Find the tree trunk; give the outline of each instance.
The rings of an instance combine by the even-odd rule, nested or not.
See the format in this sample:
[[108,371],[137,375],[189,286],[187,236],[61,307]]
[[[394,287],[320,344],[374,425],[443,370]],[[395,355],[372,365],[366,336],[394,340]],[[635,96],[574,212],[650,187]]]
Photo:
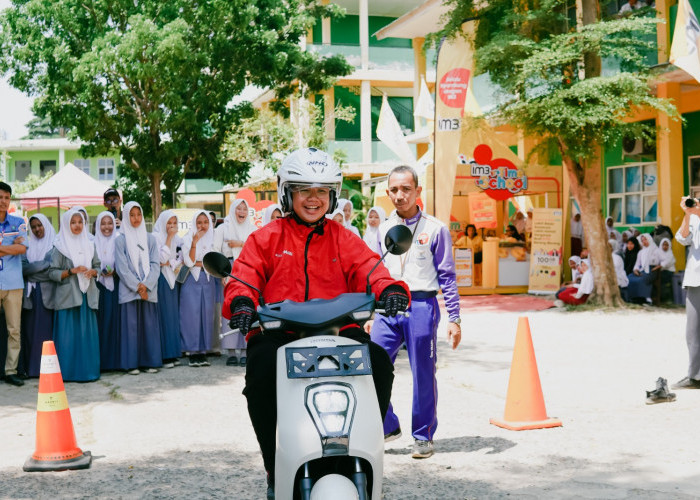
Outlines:
[[153,221],[156,221],[161,212],[162,206],[162,197],[160,184],[161,184],[162,172],[153,172],[149,177],[151,184],[151,196],[153,216]]
[[599,147],[597,157],[587,162],[582,166],[564,154],[563,159],[570,178],[572,192],[580,207],[586,245],[588,249],[594,275],[595,289],[588,302],[600,304],[610,307],[619,307],[625,305],[621,298],[611,252],[608,242],[609,236],[604,222],[601,200],[601,156]]

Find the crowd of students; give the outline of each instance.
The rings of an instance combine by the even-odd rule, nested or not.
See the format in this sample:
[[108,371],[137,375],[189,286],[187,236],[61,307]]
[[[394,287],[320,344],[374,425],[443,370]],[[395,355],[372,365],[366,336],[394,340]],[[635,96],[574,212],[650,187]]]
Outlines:
[[[206,356],[214,351],[228,350],[227,366],[246,366],[246,340],[239,334],[229,334],[219,341],[219,334],[230,329],[220,315],[225,282],[210,275],[202,265],[203,256],[210,251],[222,252],[233,264],[250,234],[257,229],[249,214],[250,208],[244,199],[235,199],[226,218],[218,224],[213,212],[198,211],[192,218],[189,231],[181,238],[178,234],[180,220],[174,211],[166,210],[159,215],[151,233],[147,232],[141,206],[136,202],[126,203],[119,218],[117,206],[107,200],[117,192],[110,189],[105,195],[105,206],[111,208],[100,213],[92,226],[84,208],[76,206],[62,214],[58,234],[44,214],[31,215],[22,264],[24,283],[21,341],[17,373],[21,379],[39,376],[42,344],[46,340],[54,340],[64,380],[84,382],[98,380],[101,372],[117,370],[136,375],[177,366],[184,354],[190,367],[210,366]],[[387,218],[382,207],[372,207],[368,212],[364,240],[371,249],[379,253],[378,226]],[[351,224],[353,213],[352,201],[339,199],[339,210],[328,216],[359,236],[359,230]],[[280,204],[265,208],[262,225],[284,215]]]
[[[624,301],[641,304],[651,304],[655,286],[668,287],[676,270],[671,240],[672,236],[670,230],[664,226],[658,226],[653,233],[640,234],[636,229],[620,232],[615,229],[612,217],[608,217],[605,222],[609,238],[608,245],[611,252],[618,286]],[[582,247],[579,255],[572,255],[569,260],[573,280],[565,284],[557,294],[557,299],[566,304],[577,305],[585,303],[594,289],[593,275],[587,249]],[[579,220],[572,219],[572,228],[575,223],[580,224]],[[572,229],[572,242],[574,238]]]

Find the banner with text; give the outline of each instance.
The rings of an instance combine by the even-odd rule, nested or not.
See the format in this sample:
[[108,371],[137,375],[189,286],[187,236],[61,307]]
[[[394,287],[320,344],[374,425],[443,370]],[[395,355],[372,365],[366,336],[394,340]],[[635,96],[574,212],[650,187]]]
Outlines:
[[561,280],[562,252],[562,225],[563,213],[562,209],[535,208],[533,214],[531,252],[528,293],[545,294],[554,293],[559,289]]
[[484,228],[489,229],[495,229],[497,226],[497,210],[496,201],[488,196],[484,193],[469,193],[469,220],[478,229]]

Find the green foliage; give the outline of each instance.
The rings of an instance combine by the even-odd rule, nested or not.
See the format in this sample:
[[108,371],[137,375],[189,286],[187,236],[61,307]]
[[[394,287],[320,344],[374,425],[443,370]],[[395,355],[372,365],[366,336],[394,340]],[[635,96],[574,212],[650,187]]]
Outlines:
[[28,122],[26,124],[28,131],[27,135],[23,139],[57,138],[61,137],[65,137],[67,130],[64,128],[53,126],[47,118],[34,117]]
[[49,170],[47,173],[42,176],[39,176],[35,174],[28,174],[24,181],[14,183],[13,190],[13,197],[16,197],[21,194],[29,192],[37,188],[50,178],[54,172]]
[[[526,134],[543,137],[554,142],[564,155],[579,163],[592,158],[599,146],[608,145],[624,136],[651,140],[656,132],[653,126],[625,121],[639,108],[656,109],[673,116],[679,116],[674,106],[667,100],[654,97],[649,88],[649,73],[644,57],[646,51],[655,50],[655,27],[660,20],[641,14],[596,22],[579,27],[570,26],[566,13],[567,2],[560,0],[527,1],[495,0],[478,10],[472,0],[447,0],[452,9],[448,16],[446,28],[430,38],[434,44],[443,36],[453,37],[461,34],[461,23],[467,17],[478,17],[479,22],[475,40],[478,72],[488,72],[492,81],[501,88],[502,100],[494,113],[498,118],[524,130]],[[591,57],[600,61],[603,57],[620,63],[621,71],[614,75],[602,74],[589,64]]]
[[[277,169],[286,155],[299,147],[314,147],[325,150],[328,144],[325,129],[327,118],[323,118],[323,99],[318,105],[309,103],[304,112],[308,115],[309,127],[305,130],[301,130],[282,114],[269,109],[253,110],[250,116],[240,121],[238,125],[231,130],[226,138],[223,149],[223,155],[227,160],[250,164],[262,164],[273,171]],[[349,121],[354,120],[355,113],[353,108],[337,105],[334,112],[336,120]],[[342,161],[342,157],[335,159]]]
[[231,183],[245,180],[249,164],[220,154],[226,133],[252,114],[249,105],[232,106],[229,102],[249,84],[276,89],[281,101],[301,87],[316,92],[331,85],[337,77],[352,70],[341,56],[322,58],[301,50],[299,43],[318,15],[338,16],[338,8],[323,6],[320,0],[138,0],[15,0],[0,16],[0,73],[9,74],[11,85],[35,97],[35,113],[56,126],[68,127],[85,143],[80,153],[87,157],[118,150],[127,167],[136,171],[140,180],[149,180],[154,194],[159,193],[160,178],[168,189],[175,190],[187,174]]

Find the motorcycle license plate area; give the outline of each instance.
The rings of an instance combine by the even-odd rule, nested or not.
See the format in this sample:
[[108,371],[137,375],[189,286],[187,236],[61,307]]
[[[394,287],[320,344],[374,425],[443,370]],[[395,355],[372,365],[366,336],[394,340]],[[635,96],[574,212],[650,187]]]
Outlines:
[[285,350],[287,370],[288,379],[368,375],[372,374],[369,352],[369,348],[365,343],[356,345],[346,345],[331,347],[287,347]]

